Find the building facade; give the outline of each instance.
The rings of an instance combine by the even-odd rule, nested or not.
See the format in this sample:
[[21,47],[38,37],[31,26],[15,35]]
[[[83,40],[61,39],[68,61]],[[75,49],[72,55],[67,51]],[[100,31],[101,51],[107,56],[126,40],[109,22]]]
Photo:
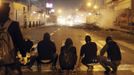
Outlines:
[[132,25],[134,22],[134,0],[106,0],[105,2],[105,6],[112,9],[117,12],[121,12],[120,13],[117,17],[116,22],[118,25],[125,26]]

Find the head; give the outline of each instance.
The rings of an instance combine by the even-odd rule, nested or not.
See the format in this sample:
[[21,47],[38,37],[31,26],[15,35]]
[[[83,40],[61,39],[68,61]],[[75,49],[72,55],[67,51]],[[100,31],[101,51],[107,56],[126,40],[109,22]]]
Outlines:
[[71,38],[67,38],[65,42],[65,46],[72,46],[73,44],[73,42]]
[[10,10],[10,6],[9,5],[11,4],[3,2],[2,3],[0,7],[0,22],[6,21],[9,17]]
[[50,34],[49,33],[45,33],[44,35],[44,39],[42,40],[49,41],[50,39]]
[[85,38],[86,43],[87,43],[91,42],[91,38],[88,34]]
[[107,42],[112,41],[112,37],[108,36],[107,38],[106,36],[106,43],[109,43]]

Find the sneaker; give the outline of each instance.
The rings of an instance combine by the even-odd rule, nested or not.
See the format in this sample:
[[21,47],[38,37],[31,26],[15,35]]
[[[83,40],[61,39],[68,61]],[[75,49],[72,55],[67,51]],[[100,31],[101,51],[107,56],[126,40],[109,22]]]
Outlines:
[[104,73],[105,75],[109,75],[110,72],[108,71],[104,71]]
[[26,68],[30,71],[34,71],[30,68],[32,67],[28,67]]
[[87,72],[88,71],[93,71],[93,66],[88,66]]
[[110,68],[109,69],[107,66],[106,71],[104,71],[104,73],[105,75],[109,75],[110,71],[111,71]]
[[112,74],[116,74],[118,72],[116,71],[111,71]]

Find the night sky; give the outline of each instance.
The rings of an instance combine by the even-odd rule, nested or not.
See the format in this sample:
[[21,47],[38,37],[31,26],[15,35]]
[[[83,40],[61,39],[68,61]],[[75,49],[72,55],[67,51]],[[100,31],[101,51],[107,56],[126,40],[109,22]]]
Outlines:
[[77,8],[79,8],[79,7],[81,4],[83,0],[55,0],[55,8],[58,9],[69,10],[73,10]]
[[[65,12],[69,12],[74,11],[77,7],[78,9],[84,0],[46,0],[48,2],[53,2],[54,1],[54,9],[56,10],[60,9],[64,11]],[[30,0],[34,2],[34,3],[39,2],[44,5],[43,3],[45,2],[43,2],[44,0]]]

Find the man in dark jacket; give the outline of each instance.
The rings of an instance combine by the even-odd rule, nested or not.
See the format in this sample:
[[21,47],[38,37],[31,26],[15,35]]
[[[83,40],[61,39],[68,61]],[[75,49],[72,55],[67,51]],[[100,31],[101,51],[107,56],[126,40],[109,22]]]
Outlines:
[[[85,38],[86,44],[85,44],[81,47],[80,58],[80,62],[81,62],[88,67],[88,70],[91,69],[89,67],[91,67],[87,64],[95,63],[96,62],[97,54],[97,46],[95,42],[91,42],[91,37],[90,36],[86,36]],[[92,65],[92,67],[93,67],[93,66]]]
[[[24,51],[24,44],[25,42],[22,36],[21,31],[19,25],[19,23],[14,21],[13,20],[10,26],[9,25],[8,31],[13,41],[14,46],[16,51],[15,51],[14,55],[15,53],[17,56],[17,51],[20,50],[22,54],[24,54],[26,53],[22,51]],[[0,27],[3,27],[5,23],[9,20],[10,20],[9,15],[10,10],[9,3],[7,3],[3,2],[0,7]],[[13,63],[10,65],[9,63],[8,66],[9,68],[13,68],[13,67],[17,69],[19,73],[19,75],[21,75],[21,68],[19,64],[20,63],[15,62],[17,63]],[[8,72],[9,71],[5,72],[8,73]],[[15,65],[17,66],[14,66]]]
[[36,57],[32,57],[31,60],[29,67],[29,70],[31,68],[35,61],[37,61],[38,65],[38,68],[40,66],[44,59],[45,60],[50,60],[50,61],[46,63],[52,63],[52,67],[51,68],[52,70],[56,70],[56,64],[58,56],[56,53],[56,47],[53,41],[51,41],[50,36],[50,34],[49,33],[45,33],[44,36],[43,40],[39,42],[37,48],[38,52],[38,56]]
[[38,43],[37,50],[38,48],[38,56],[39,60],[51,60],[52,64],[52,68],[50,69],[55,70],[56,68],[56,64],[58,56],[56,53],[56,47],[53,41],[51,41],[50,36],[50,34],[49,33],[45,33],[44,35],[44,39]]
[[[112,70],[112,73],[116,73],[118,67],[121,61],[121,54],[120,49],[116,42],[112,40],[112,37],[107,37],[106,40],[106,44],[102,49],[100,53],[100,61],[101,65],[107,70],[103,73],[108,74],[109,74],[110,70],[111,72],[110,68],[111,66]],[[105,52],[107,52],[107,57],[104,56]]]

